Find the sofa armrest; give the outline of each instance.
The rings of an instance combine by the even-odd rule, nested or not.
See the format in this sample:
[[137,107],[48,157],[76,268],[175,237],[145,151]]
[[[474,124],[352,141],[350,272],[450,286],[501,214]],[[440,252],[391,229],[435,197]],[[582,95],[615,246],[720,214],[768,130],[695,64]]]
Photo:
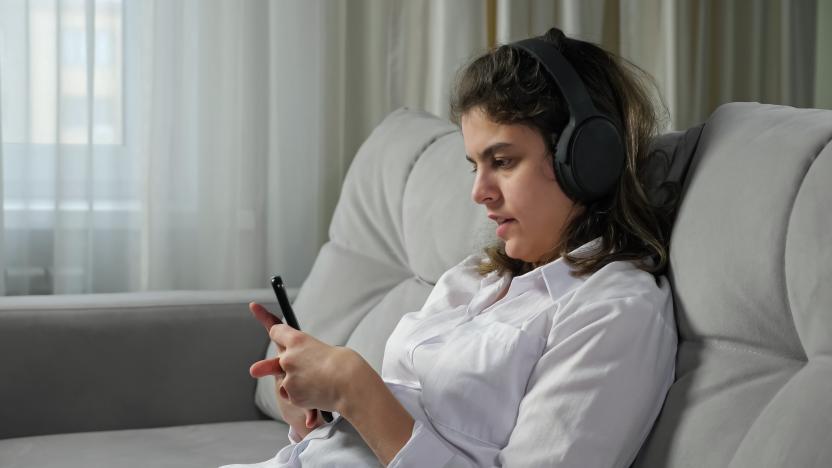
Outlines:
[[249,366],[264,355],[268,342],[264,329],[249,313],[247,303],[254,300],[276,308],[274,295],[267,289],[232,291],[177,291],[104,294],[7,297],[0,304],[0,439],[44,434],[167,426],[265,418],[254,405],[255,380],[247,374]]

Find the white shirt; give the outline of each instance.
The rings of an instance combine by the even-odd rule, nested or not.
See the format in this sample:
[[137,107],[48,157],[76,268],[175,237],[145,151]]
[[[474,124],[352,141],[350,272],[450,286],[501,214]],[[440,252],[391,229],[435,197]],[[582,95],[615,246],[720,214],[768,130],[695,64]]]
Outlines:
[[[381,378],[416,421],[410,439],[388,466],[393,467],[469,467],[478,466],[629,467],[649,432],[673,380],[677,339],[670,288],[667,279],[661,276],[658,285],[653,276],[626,262],[612,262],[586,278],[573,278],[561,258],[516,278],[492,272],[483,278],[476,270],[484,255],[472,255],[442,275],[420,311],[404,315],[387,341]],[[325,440],[337,433],[334,422],[315,430],[303,441],[284,448],[277,456],[284,464],[256,466],[301,466],[300,458],[313,459],[307,439]],[[338,458],[340,466],[366,466],[368,453],[358,454],[351,464],[349,452]],[[507,294],[495,303],[495,298],[510,284]],[[316,450],[327,451],[326,444],[317,444]],[[591,247],[589,242],[573,253]]]

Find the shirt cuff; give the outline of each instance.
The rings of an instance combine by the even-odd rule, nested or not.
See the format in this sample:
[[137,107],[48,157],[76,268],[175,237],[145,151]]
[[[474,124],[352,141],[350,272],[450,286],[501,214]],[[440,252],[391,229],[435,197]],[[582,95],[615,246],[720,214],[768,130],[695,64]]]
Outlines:
[[[291,425],[290,428],[288,435],[289,440],[292,445],[299,443],[304,439],[297,433]],[[326,423],[318,427],[328,426],[333,425],[339,421],[341,417],[340,413],[336,412],[332,412],[333,419],[330,423]],[[317,430],[318,428],[314,429]]]
[[416,468],[429,467],[442,467],[448,463],[454,454],[437,435],[431,431],[420,421],[416,420],[414,426],[411,437],[389,464],[387,468],[405,468],[412,467]]

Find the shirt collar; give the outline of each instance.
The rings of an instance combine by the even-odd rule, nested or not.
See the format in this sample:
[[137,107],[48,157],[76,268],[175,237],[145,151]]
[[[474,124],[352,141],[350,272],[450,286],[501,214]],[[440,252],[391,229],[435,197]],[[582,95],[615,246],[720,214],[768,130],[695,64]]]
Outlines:
[[[561,256],[559,258],[538,268],[543,278],[551,298],[556,300],[573,290],[585,281],[585,278],[576,278],[570,274],[571,269]],[[569,252],[572,256],[594,250],[601,241],[601,237],[598,237]]]
[[[498,290],[502,290],[504,284],[508,281],[512,282],[506,297],[518,295],[530,289],[545,286],[552,299],[556,300],[584,282],[585,278],[576,278],[569,274],[571,268],[560,258],[555,260],[519,276],[512,278],[509,273],[496,277],[483,279],[481,286],[492,283],[500,283],[492,294],[496,295]],[[592,250],[602,238],[598,237],[569,252],[571,256]]]

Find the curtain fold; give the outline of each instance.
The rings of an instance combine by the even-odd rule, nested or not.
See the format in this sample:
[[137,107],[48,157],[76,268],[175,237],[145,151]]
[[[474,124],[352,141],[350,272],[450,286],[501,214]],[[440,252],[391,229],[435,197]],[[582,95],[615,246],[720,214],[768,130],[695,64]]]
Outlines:
[[[721,103],[732,101],[755,101],[809,107],[815,106],[814,95],[815,49],[817,38],[815,17],[816,1],[720,2],[712,0],[680,3],[677,22],[680,26],[676,43],[675,65],[677,69],[677,82],[673,98],[676,103],[674,122],[676,128],[684,128],[703,120]],[[685,18],[695,19],[686,23]]]

